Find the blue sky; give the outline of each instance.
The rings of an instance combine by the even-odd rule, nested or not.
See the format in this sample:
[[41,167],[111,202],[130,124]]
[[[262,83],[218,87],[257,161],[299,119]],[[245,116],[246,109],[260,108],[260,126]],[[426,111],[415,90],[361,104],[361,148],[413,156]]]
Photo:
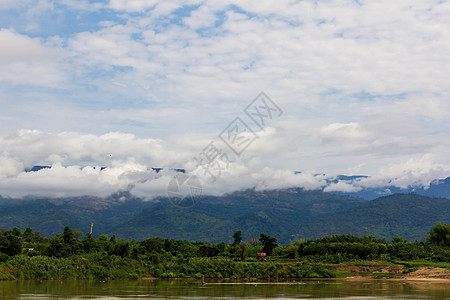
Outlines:
[[[0,139],[0,194],[11,196],[34,194],[56,196],[89,193],[102,195],[134,185],[136,193],[154,195],[165,191],[168,177],[136,184],[136,178],[153,176],[148,169],[153,166],[195,168],[192,159],[237,117],[245,118],[244,108],[263,90],[283,111],[283,115],[262,130],[255,128],[259,137],[224,173],[211,189],[211,194],[254,186],[262,188],[301,186],[308,188],[324,188],[324,179],[313,174],[364,174],[372,176],[360,184],[366,186],[382,185],[389,181],[399,186],[426,185],[433,179],[450,176],[449,145],[450,86],[448,82],[450,66],[450,3],[446,1],[287,1],[186,1],[128,0],[92,1],[2,0],[0,4]],[[35,164],[54,165],[53,169],[31,174],[22,171]],[[331,190],[352,190],[360,188],[342,183],[327,188]],[[109,166],[98,172],[87,166]],[[71,177],[70,186],[61,185]],[[301,174],[293,175],[293,170],[302,170]]]

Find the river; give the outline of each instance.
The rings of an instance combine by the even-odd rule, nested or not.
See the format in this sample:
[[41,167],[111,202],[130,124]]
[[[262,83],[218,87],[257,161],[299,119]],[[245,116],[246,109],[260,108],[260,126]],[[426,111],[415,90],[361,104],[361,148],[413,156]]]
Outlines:
[[64,281],[0,281],[0,295],[2,299],[149,299],[225,299],[229,298],[240,299],[331,299],[450,299],[450,283],[389,281],[376,280],[366,281],[344,281],[340,280],[324,281],[319,280],[270,282],[266,281],[249,282],[217,281],[208,281],[203,287],[200,280],[126,280],[104,281],[74,280]]

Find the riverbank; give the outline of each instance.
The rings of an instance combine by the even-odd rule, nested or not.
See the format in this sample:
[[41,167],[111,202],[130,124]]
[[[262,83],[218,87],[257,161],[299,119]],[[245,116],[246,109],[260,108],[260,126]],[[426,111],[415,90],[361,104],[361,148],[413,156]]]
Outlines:
[[235,261],[228,259],[208,259],[204,258],[188,259],[183,259],[154,263],[127,258],[93,255],[86,255],[69,258],[53,258],[38,256],[33,257],[19,256],[7,262],[0,264],[0,278],[8,280],[37,279],[41,280],[64,279],[162,279],[176,278],[245,279],[255,280],[264,279],[342,279],[346,280],[371,279],[395,279],[414,280],[439,279],[446,280],[450,278],[450,270],[444,266],[425,266],[429,264],[436,264],[429,262],[405,262],[401,264],[378,261],[368,261],[346,262],[338,264],[332,264],[314,263],[302,260],[291,261],[261,262]]
[[440,266],[430,266],[430,264],[439,265],[431,262],[403,262],[403,264],[397,264],[378,262],[359,262],[357,263],[347,263],[336,265],[336,269],[349,272],[352,275],[342,278],[349,280],[365,280],[369,278],[376,279],[386,279],[412,281],[435,281],[450,282],[450,269],[448,268],[448,264],[444,263]]
[[437,279],[446,280],[450,279],[450,264],[423,261],[407,262],[363,261],[344,262],[337,264],[315,262],[299,259],[295,260],[257,261],[239,261],[223,258],[195,258],[187,259],[173,257],[169,260],[153,261],[146,259],[123,258],[118,256],[101,253],[92,253],[64,258],[18,255],[5,262],[0,263],[0,279],[9,280],[37,279],[41,280],[64,279],[143,279],[186,278],[243,279],[310,279],[342,279],[346,280],[371,279],[390,279],[417,280]]

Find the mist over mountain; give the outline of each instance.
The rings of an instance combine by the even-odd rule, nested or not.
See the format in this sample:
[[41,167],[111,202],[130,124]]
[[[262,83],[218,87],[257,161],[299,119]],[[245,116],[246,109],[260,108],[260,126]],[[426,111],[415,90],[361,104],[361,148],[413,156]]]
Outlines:
[[372,200],[379,197],[402,193],[408,194],[409,193],[413,193],[424,196],[442,198],[450,198],[450,177],[443,179],[435,179],[430,182],[429,186],[425,186],[421,184],[413,185],[409,185],[406,187],[399,187],[388,183],[387,185],[375,187],[366,187],[360,179],[368,179],[368,176],[347,176],[341,175],[328,182],[330,184],[351,186],[356,188],[356,191],[348,190],[350,191],[332,191],[329,185],[323,189],[335,194],[348,195],[363,198],[367,200]]
[[[212,242],[230,242],[233,233],[237,230],[242,230],[245,239],[264,233],[277,237],[281,243],[288,243],[297,239],[315,238],[335,234],[375,235],[380,238],[390,238],[397,236],[412,240],[422,240],[434,222],[450,222],[450,178],[432,180],[428,186],[419,182],[415,185],[400,186],[399,181],[389,181],[382,187],[383,181],[364,175],[348,175],[328,176],[324,174],[311,175],[295,171],[293,175],[320,181],[322,186],[315,189],[291,188],[273,189],[260,187],[227,193],[216,196],[206,194],[196,199],[193,206],[181,207],[165,196],[155,196],[148,198],[139,197],[133,193],[134,185],[121,192],[116,192],[107,197],[89,196],[67,197],[54,197],[32,196],[17,198],[0,197],[0,228],[10,229],[15,226],[23,229],[30,227],[40,232],[45,236],[52,236],[61,232],[66,225],[79,229],[85,233],[89,232],[91,222],[94,223],[94,236],[104,233],[124,238],[141,240],[155,236],[174,239],[197,240]],[[186,170],[181,168],[163,169],[165,168],[150,168],[146,181],[157,181],[168,174],[173,177],[186,174]],[[41,172],[52,172],[53,167],[36,165],[25,172],[37,175]],[[90,167],[99,173],[115,171],[114,167]],[[142,178],[142,174],[136,177]]]
[[[245,239],[264,233],[277,237],[281,243],[288,243],[297,239],[313,238],[334,234],[373,235],[389,239],[397,235],[410,240],[422,240],[434,222],[450,222],[450,200],[443,198],[431,198],[412,193],[408,194],[396,194],[368,201],[360,197],[354,197],[352,192],[347,195],[340,195],[319,190],[308,191],[300,188],[258,191],[254,189],[239,191],[218,196],[203,196],[197,199],[194,206],[180,207],[167,197],[158,197],[151,201],[145,201],[129,192],[119,192],[105,198],[89,196],[56,198],[32,197],[22,199],[0,198],[0,228],[10,229],[15,226],[23,229],[30,227],[46,236],[51,236],[61,232],[66,225],[86,233],[90,231],[90,222],[94,222],[94,236],[105,233],[123,238],[141,240],[151,237],[157,237],[214,242],[230,242],[233,233],[237,230],[242,230]],[[448,179],[435,182],[426,192],[439,193],[448,196]],[[339,180],[354,180],[340,177]]]

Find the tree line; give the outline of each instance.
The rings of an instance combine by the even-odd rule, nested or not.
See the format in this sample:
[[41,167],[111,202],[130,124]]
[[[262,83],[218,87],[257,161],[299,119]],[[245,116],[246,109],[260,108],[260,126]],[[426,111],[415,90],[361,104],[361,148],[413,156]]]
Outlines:
[[0,231],[0,279],[32,278],[138,278],[143,276],[164,277],[253,277],[264,278],[273,276],[298,277],[332,277],[336,275],[323,265],[362,260],[403,261],[423,260],[437,262],[450,262],[450,224],[435,223],[428,233],[424,241],[409,242],[399,237],[393,238],[390,242],[373,236],[335,235],[313,240],[297,240],[288,245],[279,245],[276,238],[263,233],[244,242],[241,231],[236,231],[233,235],[233,242],[229,244],[223,243],[212,244],[204,242],[196,242],[155,237],[141,241],[125,240],[103,234],[96,238],[89,234],[83,236],[80,231],[65,227],[63,232],[51,238],[45,238],[30,228],[23,231],[18,228]]

